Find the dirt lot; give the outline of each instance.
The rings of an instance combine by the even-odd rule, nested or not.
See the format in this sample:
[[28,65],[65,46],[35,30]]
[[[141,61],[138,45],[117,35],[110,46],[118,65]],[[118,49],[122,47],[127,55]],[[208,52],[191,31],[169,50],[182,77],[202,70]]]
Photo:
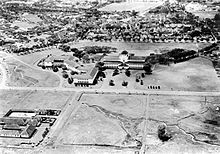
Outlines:
[[[162,149],[166,150],[171,149],[175,154],[175,151],[181,150],[192,153],[194,151],[207,152],[213,148],[209,145],[220,144],[219,135],[220,130],[217,122],[216,124],[216,117],[220,113],[215,111],[217,105],[219,105],[219,97],[212,97],[204,98],[206,97],[183,96],[157,96],[155,95],[150,97],[149,114],[150,115],[148,121],[150,126],[148,129],[148,137],[155,138],[149,142],[151,147],[149,149],[153,150],[157,150],[161,151]],[[159,139],[156,139],[157,133],[157,127],[162,124],[164,124],[167,126],[167,130],[173,137],[162,145],[161,146],[160,142],[155,142]],[[185,149],[186,145],[190,148]],[[151,144],[153,140],[155,144]],[[158,147],[155,149],[155,145]]]
[[60,81],[58,77],[58,76],[55,75],[49,72],[43,72],[45,71],[38,69],[33,68],[35,67],[29,67],[29,66],[15,60],[11,59],[8,59],[4,62],[6,62],[6,66],[8,74],[7,73],[8,78],[7,83],[9,86],[19,86],[23,87],[27,86],[31,86],[50,87],[54,87],[58,86]]
[[220,90],[220,80],[217,76],[216,72],[213,67],[211,61],[201,58],[196,58],[194,59],[189,61],[176,64],[173,64],[169,66],[164,66],[160,65],[156,67],[152,74],[147,76],[143,78],[144,84],[142,87],[139,83],[136,84],[136,88],[144,89],[148,89],[148,86],[152,85],[153,86],[160,86],[162,90],[174,90],[195,91],[216,91]]
[[143,104],[143,97],[136,97],[124,95],[112,95],[108,94],[100,95],[94,95],[83,95],[80,101],[82,104],[81,108],[76,113],[71,115],[67,123],[65,124],[64,129],[59,135],[57,142],[57,144],[72,145],[76,144],[89,145],[103,145],[127,147],[132,147],[136,148],[141,140],[142,131],[143,127],[143,123],[144,117],[143,118],[144,111]]

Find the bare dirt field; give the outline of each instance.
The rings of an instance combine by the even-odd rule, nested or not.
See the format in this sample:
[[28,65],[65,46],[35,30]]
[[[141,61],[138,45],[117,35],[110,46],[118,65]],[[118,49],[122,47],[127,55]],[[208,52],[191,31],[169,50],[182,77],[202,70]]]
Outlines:
[[[149,117],[148,122],[150,126],[147,131],[148,135],[147,136],[154,139],[149,141],[150,148],[148,149],[151,151],[170,151],[174,153],[180,150],[186,153],[191,153],[195,152],[198,153],[211,151],[215,153],[220,150],[218,147],[213,147],[209,145],[219,145],[219,124],[217,119],[217,115],[219,115],[219,111],[215,110],[218,103],[219,106],[219,97],[208,97],[180,96],[161,96],[151,95],[150,99],[149,110]],[[157,127],[162,124],[165,124],[167,127],[167,131],[173,136],[170,140],[161,144],[156,137],[157,135]]]
[[12,59],[8,59],[5,61],[7,65],[6,66],[8,74],[6,75],[8,76],[7,83],[10,86],[19,86],[23,87],[30,86],[51,87],[55,87],[59,85],[60,80],[59,80],[58,76],[55,75],[49,72],[45,72],[42,70],[33,68],[18,61]]
[[196,58],[185,62],[180,63],[169,65],[171,66],[164,66],[160,65],[155,68],[152,74],[153,75],[148,75],[143,78],[144,84],[145,85],[139,85],[141,84],[137,83],[136,88],[144,89],[148,89],[148,86],[152,85],[153,86],[160,86],[162,90],[174,90],[195,91],[216,91],[220,90],[220,80],[217,76],[216,72],[213,67],[212,62],[206,59],[202,58]]
[[140,144],[143,126],[144,117],[144,109],[143,107],[144,101],[143,97],[136,97],[125,95],[110,95],[112,94],[96,95],[91,94],[87,95],[83,95],[80,101],[82,104],[81,108],[74,114],[71,115],[67,123],[65,124],[64,129],[59,135],[57,142],[58,144],[69,145],[104,145],[124,147],[131,147],[137,148]]

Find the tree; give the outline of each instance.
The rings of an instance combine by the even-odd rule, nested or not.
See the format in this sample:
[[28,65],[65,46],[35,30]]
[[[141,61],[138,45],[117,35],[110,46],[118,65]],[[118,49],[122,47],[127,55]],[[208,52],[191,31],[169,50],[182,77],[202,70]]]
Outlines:
[[141,80],[140,84],[143,85],[143,80]]
[[71,77],[69,78],[68,79],[68,83],[71,84],[73,83],[73,78]]
[[59,71],[58,67],[54,66],[53,69],[54,72],[58,72]]
[[122,82],[122,86],[127,86],[128,84],[128,82],[124,81]]
[[71,71],[70,74],[73,75],[77,74],[77,72],[73,71]]
[[168,141],[172,136],[168,133],[167,132],[166,127],[163,123],[163,125],[159,125],[158,128],[158,138],[163,142]]
[[131,74],[129,70],[127,69],[126,69],[125,73],[129,78]]
[[63,78],[68,78],[68,74],[64,73],[63,76]]
[[119,74],[119,70],[117,69],[115,69],[112,76],[118,75]]
[[146,74],[152,74],[152,70],[151,67],[152,67],[150,63],[145,63],[143,67],[144,70]]
[[110,86],[114,86],[115,85],[113,80],[110,80],[109,83]]

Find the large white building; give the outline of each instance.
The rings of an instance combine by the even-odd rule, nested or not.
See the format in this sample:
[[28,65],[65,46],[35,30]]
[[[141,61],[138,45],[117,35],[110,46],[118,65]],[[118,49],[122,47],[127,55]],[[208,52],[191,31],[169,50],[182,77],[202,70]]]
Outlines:
[[134,54],[130,54],[126,51],[124,51],[117,56],[109,56],[105,57],[102,61],[104,63],[104,67],[107,69],[138,69],[136,70],[140,69],[143,69],[143,67],[145,63],[146,57],[142,56],[135,56]]

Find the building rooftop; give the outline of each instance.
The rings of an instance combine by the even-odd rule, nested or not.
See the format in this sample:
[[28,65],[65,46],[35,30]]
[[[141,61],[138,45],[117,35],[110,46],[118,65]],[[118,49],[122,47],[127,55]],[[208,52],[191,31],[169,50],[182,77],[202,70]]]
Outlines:
[[92,79],[97,75],[98,71],[99,71],[97,67],[93,67],[93,68],[86,72],[86,74],[82,74],[74,76],[74,79]]

